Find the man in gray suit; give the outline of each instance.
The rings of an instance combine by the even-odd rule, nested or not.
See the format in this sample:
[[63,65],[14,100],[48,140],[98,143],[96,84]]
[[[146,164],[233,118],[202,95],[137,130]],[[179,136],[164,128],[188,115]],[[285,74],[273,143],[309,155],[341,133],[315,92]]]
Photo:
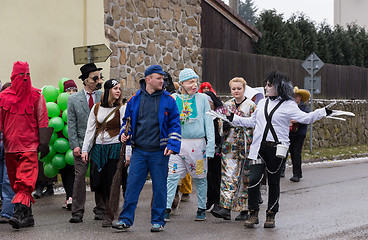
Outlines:
[[[80,69],[82,74],[78,77],[83,81],[84,87],[82,90],[75,94],[69,96],[67,109],[68,111],[67,121],[68,125],[68,133],[70,146],[73,151],[75,172],[75,178],[73,190],[72,211],[72,217],[69,222],[72,223],[78,223],[83,221],[84,208],[86,197],[86,191],[85,176],[88,169],[88,162],[84,162],[81,157],[81,148],[82,148],[90,110],[95,103],[100,102],[102,92],[96,90],[101,88],[102,80],[100,71],[103,68],[97,68],[94,63],[90,63],[83,65]],[[95,220],[102,220],[106,207],[101,200],[101,196],[96,192],[95,197],[96,206],[93,210],[95,214]]]

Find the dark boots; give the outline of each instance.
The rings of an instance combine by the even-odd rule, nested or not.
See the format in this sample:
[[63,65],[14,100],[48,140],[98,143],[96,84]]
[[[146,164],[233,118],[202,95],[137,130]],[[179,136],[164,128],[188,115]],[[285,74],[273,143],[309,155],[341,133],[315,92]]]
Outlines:
[[27,206],[24,205],[19,203],[15,203],[14,206],[14,211],[13,218],[12,216],[9,220],[9,224],[15,229],[19,229],[21,226],[21,222],[23,218],[24,214],[27,210]]
[[31,207],[26,207],[28,206],[18,203],[16,203],[15,202],[13,218],[12,216],[9,220],[9,224],[11,224],[14,229],[20,229],[21,227],[25,227],[34,226],[34,221],[32,213]]
[[264,228],[274,228],[275,226],[275,217],[276,213],[271,211],[268,211],[266,215],[266,220],[264,224]]
[[211,211],[212,215],[215,217],[219,218],[223,218],[225,220],[231,220],[231,210],[229,209],[223,208],[218,209],[220,210],[215,210]]
[[29,207],[27,207],[27,211],[25,213],[23,218],[21,222],[21,227],[30,227],[35,225],[33,216],[31,206]]
[[248,228],[253,228],[255,224],[258,224],[259,223],[258,214],[259,210],[249,210],[250,213],[248,218],[245,222],[244,226]]
[[235,221],[243,221],[247,219],[249,215],[248,216],[248,212],[247,210],[245,211],[241,211],[239,215],[235,218]]
[[47,186],[46,191],[42,193],[42,196],[50,196],[54,195],[53,185],[52,181],[51,183],[48,183]]
[[43,186],[39,185],[41,184],[36,184],[35,193],[34,192],[33,197],[37,199],[41,198],[43,189]]

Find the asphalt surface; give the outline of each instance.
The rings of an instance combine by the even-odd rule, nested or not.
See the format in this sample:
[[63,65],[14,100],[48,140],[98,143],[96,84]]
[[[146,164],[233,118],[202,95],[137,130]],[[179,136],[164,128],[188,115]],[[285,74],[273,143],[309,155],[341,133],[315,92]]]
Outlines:
[[[231,222],[215,218],[207,211],[207,221],[201,222],[194,222],[197,205],[196,194],[191,194],[190,202],[181,202],[177,213],[171,216],[171,220],[166,226],[164,232],[156,233],[151,233],[150,215],[151,183],[147,182],[141,194],[136,213],[135,224],[126,232],[119,232],[111,228],[101,228],[101,221],[94,221],[92,210],[94,206],[93,193],[87,192],[86,211],[83,222],[78,224],[72,224],[68,222],[71,216],[71,212],[61,208],[62,203],[66,200],[64,194],[55,195],[37,200],[33,208],[36,223],[35,227],[13,230],[9,224],[0,224],[0,239],[10,239],[14,240],[21,239],[29,240],[34,239],[81,239],[185,239],[322,239],[368,239],[368,206],[367,202],[368,196],[368,172],[368,157],[349,161],[342,161],[322,163],[315,163],[303,166],[303,177],[300,183],[290,182],[291,168],[287,169],[285,178],[281,179],[281,188],[280,211],[276,216],[276,229],[263,229],[265,217],[266,200],[261,206],[260,217],[260,224],[253,229],[246,229],[241,222],[233,221],[237,214],[233,212]],[[267,200],[267,192],[262,197]]]

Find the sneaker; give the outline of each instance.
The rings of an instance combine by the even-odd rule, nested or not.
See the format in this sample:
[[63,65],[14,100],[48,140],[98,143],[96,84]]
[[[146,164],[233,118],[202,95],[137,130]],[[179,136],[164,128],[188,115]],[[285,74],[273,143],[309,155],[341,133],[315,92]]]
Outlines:
[[197,210],[195,221],[205,221],[206,219],[206,213],[205,211],[207,210],[203,209],[198,209],[198,212]]
[[119,229],[117,230],[127,231],[128,227],[129,228],[131,227],[127,224],[119,220],[119,221],[112,223],[112,228]]
[[190,195],[189,194],[185,194],[183,193],[181,197],[181,201],[184,202],[188,202],[190,199]]
[[0,224],[4,224],[9,222],[9,218],[5,217],[6,216],[1,216],[0,220]]
[[167,222],[171,221],[170,220],[170,215],[171,209],[165,209],[164,221]]
[[69,210],[71,210],[72,206],[72,197],[69,197],[66,201],[66,208]]
[[153,224],[151,230],[151,232],[159,232],[164,231],[164,227],[162,225],[158,224]]

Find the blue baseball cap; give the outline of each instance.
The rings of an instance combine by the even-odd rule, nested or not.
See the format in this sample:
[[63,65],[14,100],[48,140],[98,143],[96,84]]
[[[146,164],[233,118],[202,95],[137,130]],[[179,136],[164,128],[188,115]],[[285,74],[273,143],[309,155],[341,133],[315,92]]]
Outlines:
[[154,73],[163,74],[161,75],[166,75],[166,74],[163,70],[161,66],[157,65],[153,65],[149,67],[148,67],[145,72],[145,77],[146,77]]

